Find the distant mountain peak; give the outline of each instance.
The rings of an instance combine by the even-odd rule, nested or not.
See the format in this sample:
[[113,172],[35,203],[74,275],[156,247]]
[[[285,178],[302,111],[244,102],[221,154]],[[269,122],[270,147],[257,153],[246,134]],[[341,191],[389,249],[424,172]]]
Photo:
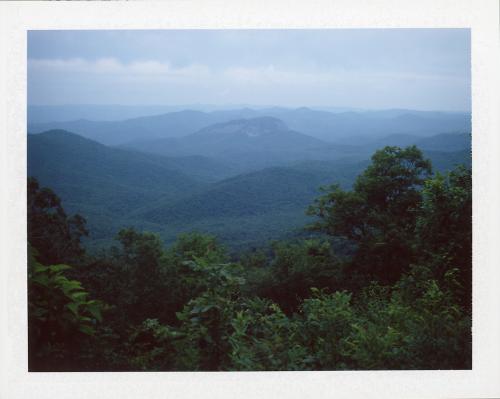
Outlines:
[[279,131],[285,131],[289,130],[286,124],[281,120],[274,117],[265,116],[261,117],[246,119],[242,119],[232,120],[227,122],[215,124],[202,129],[195,134],[201,134],[205,135],[209,134],[214,135],[237,134],[243,134],[249,137],[257,137],[262,136]]
[[64,129],[51,129],[37,134],[33,136],[43,139],[51,139],[49,140],[60,139],[65,140],[65,142],[87,143],[91,143],[94,145],[102,146],[104,145],[93,140],[87,138],[75,133],[68,131]]

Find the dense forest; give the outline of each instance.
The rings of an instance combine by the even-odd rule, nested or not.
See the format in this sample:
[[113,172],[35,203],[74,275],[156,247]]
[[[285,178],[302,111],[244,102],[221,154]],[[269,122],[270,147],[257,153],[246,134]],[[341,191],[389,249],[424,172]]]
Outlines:
[[[84,215],[90,235],[83,238],[82,243],[89,253],[94,254],[115,244],[114,238],[123,226],[132,226],[137,230],[158,233],[165,245],[172,245],[179,234],[195,231],[216,236],[232,255],[254,248],[269,247],[269,241],[305,237],[303,226],[311,221],[303,211],[318,197],[318,187],[336,183],[344,190],[352,190],[356,177],[369,165],[371,154],[387,145],[402,147],[416,145],[432,163],[434,171],[446,172],[458,164],[471,165],[471,128],[464,123],[465,115],[429,112],[390,111],[338,114],[302,109],[280,110],[288,122],[269,116],[233,120],[221,119],[256,113],[249,109],[209,113],[188,111],[115,122],[92,122],[87,130],[78,129],[80,121],[50,124],[55,128],[70,128],[75,130],[50,130],[28,135],[28,176],[36,177],[41,186],[51,187],[61,199],[67,213]],[[301,127],[310,132],[315,125],[318,131],[315,137],[292,129]],[[121,140],[119,145],[107,145],[112,131]],[[189,134],[179,137],[167,136],[187,130]],[[94,137],[98,125],[103,136]],[[360,127],[360,132],[351,134],[353,127]],[[322,140],[326,130],[330,135],[328,140]],[[142,140],[134,140],[135,135],[142,135]],[[398,128],[399,134],[389,134]],[[271,116],[281,109],[273,109]]]
[[[129,227],[120,229],[113,246],[89,254],[81,243],[89,233],[84,214],[69,216],[56,192],[43,186],[33,177],[28,178],[28,235],[29,371],[167,371],[453,369],[470,369],[472,360],[471,316],[472,264],[472,194],[471,171],[467,164],[445,172],[434,172],[430,162],[416,146],[388,146],[376,151],[367,164],[358,163],[348,173],[359,173],[352,185],[346,185],[332,173],[320,195],[304,207],[306,196],[293,204],[308,215],[299,235],[231,252],[216,237],[194,231],[178,235],[176,241],[167,244],[158,234]],[[144,191],[152,195],[164,169],[159,159],[150,156],[129,161],[149,163],[159,172],[138,180],[134,188],[151,183]],[[191,213],[199,219],[197,202],[190,198],[179,223]],[[143,211],[150,214],[155,209],[154,219],[164,215],[165,224],[172,218],[167,209],[157,207]],[[232,186],[226,182],[209,190],[231,193]],[[121,198],[134,202],[134,191]],[[109,152],[108,159],[125,153]],[[287,177],[274,169],[279,179]],[[93,153],[106,150],[98,145]],[[175,181],[172,187],[183,190]],[[105,172],[112,177],[114,169]]]

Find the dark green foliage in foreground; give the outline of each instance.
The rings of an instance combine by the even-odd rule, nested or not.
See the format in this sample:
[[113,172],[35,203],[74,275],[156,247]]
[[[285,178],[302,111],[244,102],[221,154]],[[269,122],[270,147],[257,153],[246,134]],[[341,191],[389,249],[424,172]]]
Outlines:
[[32,178],[28,178],[28,205],[27,209],[28,225],[28,241],[38,250],[38,259],[45,264],[61,263],[77,261],[83,255],[84,251],[80,243],[81,237],[89,234],[85,227],[85,220],[79,214],[68,218],[61,205],[60,199],[55,195],[53,191],[47,188],[40,188],[36,179]]
[[81,285],[79,281],[68,279],[64,274],[65,270],[71,269],[71,267],[63,264],[44,266],[35,260],[36,252],[29,247],[28,274],[29,284],[28,288],[29,334],[29,364],[30,370],[71,370],[78,364],[79,346],[96,333],[95,324],[102,321],[102,311],[105,305],[100,301],[93,299],[88,299],[88,294]]
[[[196,233],[184,234],[171,246],[165,247],[157,235],[125,228],[118,235],[119,245],[93,258],[80,256],[80,262],[71,270],[46,263],[36,245],[29,265],[30,370],[156,370],[337,370],[360,369],[471,369],[471,170],[461,167],[445,175],[431,175],[431,167],[417,148],[386,147],[373,156],[371,165],[360,175],[351,192],[332,185],[309,211],[316,216],[315,226],[321,234],[288,242],[275,242],[266,247],[229,257],[214,237]],[[69,242],[79,244],[77,236]]]
[[446,175],[437,174],[435,178],[426,181],[423,192],[423,200],[416,226],[417,242],[416,249],[425,263],[433,270],[434,276],[441,279],[451,270],[455,270],[458,281],[462,290],[461,299],[461,305],[471,308],[472,265],[472,181],[471,170],[463,167],[459,167]]
[[357,246],[356,254],[352,259],[352,267],[365,278],[378,280],[388,283],[394,283],[414,258],[412,251],[412,244],[418,208],[421,203],[421,189],[425,179],[431,175],[431,165],[428,160],[424,160],[421,152],[413,145],[404,149],[397,147],[388,147],[376,152],[372,158],[372,164],[357,178],[352,191],[345,191],[334,185],[310,207],[309,213],[320,218],[314,227],[331,235],[341,237],[354,242]]

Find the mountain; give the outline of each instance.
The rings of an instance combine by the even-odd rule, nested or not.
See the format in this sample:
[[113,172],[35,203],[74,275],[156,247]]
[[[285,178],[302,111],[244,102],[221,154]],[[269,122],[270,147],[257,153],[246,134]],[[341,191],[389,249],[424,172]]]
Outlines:
[[[216,183],[204,190],[178,202],[143,211],[140,217],[146,220],[164,223],[178,222],[187,223],[204,218],[260,215],[279,210],[301,209],[302,213],[305,208],[318,193],[318,188],[322,185],[335,180],[335,174],[326,172],[318,173],[302,170],[298,166],[294,168],[269,168],[256,172],[236,176]],[[355,177],[358,168],[353,167],[351,178]]]
[[124,147],[169,156],[201,155],[221,160],[239,167],[241,171],[254,170],[286,163],[300,159],[308,159],[316,157],[315,152],[324,152],[325,148],[336,149],[322,141],[289,129],[283,121],[270,117],[261,117],[257,118],[232,120],[228,122],[211,125],[185,137],[174,139],[163,139],[130,143]]
[[406,146],[415,145],[425,151],[433,151],[454,152],[472,148],[471,147],[471,135],[467,133],[445,133],[423,138],[416,136],[403,134],[391,135],[367,143],[365,146],[370,152],[387,145],[404,147]]
[[464,165],[469,168],[472,167],[472,154],[470,149],[471,148],[452,152],[438,151],[434,151],[430,150],[424,151],[424,155],[431,160],[434,171],[445,172],[450,170],[454,168],[459,165]]
[[[83,119],[95,121],[118,121],[140,117],[157,115],[185,110],[191,110],[207,112],[247,109],[259,110],[272,108],[277,109],[281,107],[260,106],[248,104],[218,105],[208,104],[170,105],[130,105],[88,104],[69,104],[67,105],[28,105],[27,110],[28,123],[33,124],[53,122],[65,122]],[[350,107],[313,107],[313,109],[329,111],[330,112],[361,111],[363,110]]]
[[[370,161],[326,161],[310,160],[295,163],[286,167],[274,167],[235,176],[215,183],[203,190],[175,202],[165,202],[161,200],[146,205],[133,213],[135,219],[164,226],[163,237],[172,241],[179,232],[197,230],[217,235],[222,241],[232,247],[256,246],[270,239],[289,237],[302,232],[303,226],[312,220],[305,215],[305,210],[320,194],[319,187],[338,183],[343,189],[349,189],[357,177],[368,165]],[[443,152],[427,151],[423,154],[431,160],[434,170],[443,172],[452,168],[458,164],[470,165],[470,151],[464,150],[456,152]]]
[[64,122],[56,122],[36,124],[28,124],[28,130],[31,134],[52,129],[58,129],[67,130],[107,145],[113,145],[144,138],[152,139],[162,137],[174,137],[183,136],[193,132],[212,123],[212,118],[208,114],[197,111],[182,111],[159,115],[129,119],[121,121],[93,121],[82,119],[74,121]]
[[462,132],[471,132],[471,118],[470,113],[454,113],[423,111],[400,110],[328,112],[303,107],[295,109],[273,108],[260,111],[284,121],[290,129],[330,142],[340,142],[351,144],[361,144],[368,138],[381,137],[393,134],[408,134],[420,136],[430,136],[441,133]]
[[278,152],[295,151],[322,146],[323,142],[312,137],[290,130],[281,120],[271,117],[261,117],[257,118],[234,120],[209,126],[193,134],[178,140],[179,146],[175,151],[199,153],[216,156],[222,156],[229,153],[234,154],[241,154],[259,152]]
[[[295,109],[272,107],[273,108],[254,109],[246,108],[206,112],[186,110],[126,119],[118,121],[98,121],[80,118],[72,121],[60,121],[66,118],[60,114],[54,115],[57,121],[41,123],[32,123],[33,118],[29,119],[28,129],[29,133],[37,133],[53,129],[61,129],[68,130],[108,145],[118,145],[145,140],[181,137],[192,134],[208,126],[240,119],[248,119],[262,117],[272,117],[282,120],[290,129],[325,141],[352,144],[361,144],[376,137],[382,137],[394,134],[406,134],[426,137],[442,133],[463,132],[468,134],[471,130],[471,113],[430,112],[405,110],[329,112],[304,107]],[[75,114],[70,107],[67,118]],[[81,111],[80,115],[93,115]]]
[[364,167],[364,163],[338,164],[324,162],[321,166],[311,167],[308,163],[295,165],[291,167],[275,167],[233,177],[213,184],[206,189],[174,203],[165,203],[158,201],[134,212],[133,217],[150,223],[158,223],[165,227],[164,236],[167,240],[173,240],[176,233],[195,230],[215,234],[225,243],[234,248],[244,246],[256,246],[271,239],[281,238],[301,232],[303,228],[311,219],[304,214],[307,208],[320,193],[318,187],[336,182],[348,188],[355,177]]
[[137,207],[160,198],[164,201],[176,200],[207,185],[171,167],[174,161],[131,151],[111,148],[69,132],[56,130],[28,136],[28,176],[34,176],[39,180],[41,185],[50,187],[61,197],[64,206],[70,213],[77,212],[92,220],[91,226],[97,227],[95,232],[98,236],[103,234],[103,230],[108,230],[104,219],[113,219],[126,218],[130,212]]
[[[207,104],[173,105],[119,105],[97,104],[70,104],[68,105],[28,105],[27,110],[27,118],[29,124],[34,124],[54,122],[66,122],[84,119],[94,121],[119,121],[148,116],[154,116],[172,112],[177,112],[185,110],[190,110],[207,112],[231,110],[238,110],[244,108],[249,108],[261,109],[270,107],[256,106],[245,104],[226,106]],[[332,109],[332,111],[347,110],[347,108]]]
[[28,105],[27,109],[28,123],[31,124],[55,122],[65,122],[79,120],[83,119],[95,121],[118,121],[146,116],[153,116],[171,112],[175,112],[190,108],[186,106],[171,106],[161,105],[139,106],[115,105],[102,105],[83,104],[79,105]]
[[[220,238],[235,245],[253,245],[270,237],[279,238],[300,228],[308,220],[303,211],[317,195],[319,186],[335,180],[335,167],[339,168],[339,181],[348,186],[361,167],[346,165],[323,165],[319,168],[307,170],[298,164],[285,168],[272,168],[222,179],[231,173],[231,167],[221,161],[199,156],[167,157],[110,147],[65,131],[56,130],[28,136],[28,175],[37,177],[41,185],[51,187],[61,198],[68,213],[79,213],[87,219],[92,236],[87,244],[94,248],[101,242],[107,245],[121,227],[130,226],[160,233],[167,242],[183,231],[199,230],[218,234]],[[212,138],[220,139],[228,135],[236,137],[251,146],[250,140],[261,140],[268,146],[277,145],[289,137],[298,141],[285,142],[285,146],[305,145],[316,140],[289,131],[281,121],[271,119],[232,122],[196,133],[197,140]],[[216,183],[206,183],[218,179]]]
[[416,145],[423,150],[428,151],[434,151],[455,152],[465,150],[467,150],[469,153],[471,149],[471,135],[467,133],[463,133],[461,134],[441,134],[421,139],[415,143]]
[[[343,146],[324,143],[317,139],[290,130],[280,119],[265,118],[240,119],[210,126],[184,138],[163,140],[174,144],[169,150],[178,156],[169,157],[127,149],[110,147],[69,132],[57,130],[28,136],[28,175],[37,177],[42,185],[50,187],[62,198],[64,207],[70,213],[79,213],[87,219],[92,236],[87,245],[94,248],[101,243],[107,246],[121,227],[133,226],[138,229],[158,232],[166,242],[173,241],[179,233],[196,230],[215,234],[232,248],[258,245],[269,240],[292,236],[299,233],[309,219],[303,212],[319,194],[319,186],[337,183],[346,188],[350,187],[358,174],[365,169],[373,152],[373,142],[363,146]],[[439,135],[423,139],[412,136],[396,135],[378,143],[378,148],[397,142],[412,144],[419,140],[428,147],[423,154],[430,158],[435,170],[443,171],[461,163],[471,165],[470,139],[469,135]],[[199,151],[211,155],[189,155],[189,151]],[[458,151],[451,150],[466,146]]]

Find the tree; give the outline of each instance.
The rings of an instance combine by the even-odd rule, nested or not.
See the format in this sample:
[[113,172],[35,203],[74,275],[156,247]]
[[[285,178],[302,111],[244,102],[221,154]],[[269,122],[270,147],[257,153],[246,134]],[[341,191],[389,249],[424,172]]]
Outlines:
[[266,286],[267,290],[259,290],[262,294],[277,303],[286,314],[297,310],[301,300],[309,296],[311,286],[321,289],[326,288],[333,290],[339,288],[339,283],[343,277],[340,265],[327,241],[311,239],[302,241],[298,243],[275,243],[274,248],[274,257],[269,267],[272,279],[272,284]]
[[148,318],[154,318],[161,317],[164,311],[163,305],[166,301],[166,284],[162,277],[161,260],[164,254],[162,241],[158,235],[148,232],[140,233],[131,228],[126,228],[119,231],[117,238],[121,244],[121,250],[116,253],[114,261],[118,263],[119,267],[114,269],[116,273],[116,284],[120,285],[120,290],[123,297],[115,299],[115,303],[126,309],[127,316],[133,323],[139,323]]
[[37,258],[40,263],[47,265],[52,264],[67,263],[74,264],[80,262],[82,256],[85,252],[80,241],[82,237],[88,235],[85,219],[79,215],[68,217],[62,207],[60,198],[50,188],[40,188],[38,181],[34,177],[29,177],[27,186],[28,210],[28,241],[33,247],[37,249]]
[[35,260],[36,251],[28,245],[28,321],[29,343],[29,367],[31,371],[68,370],[78,369],[81,364],[79,357],[79,348],[85,338],[94,336],[96,323],[102,321],[102,311],[105,305],[100,301],[88,298],[89,294],[82,286],[79,281],[68,279],[65,274],[71,267],[64,264],[45,266]]
[[457,294],[460,298],[460,303],[468,309],[471,310],[472,274],[472,177],[471,170],[460,166],[445,175],[438,174],[433,178],[426,181],[423,190],[423,200],[416,223],[416,247],[420,263],[426,264],[431,268],[436,279],[443,281],[446,274],[456,269],[459,285]]
[[357,178],[352,191],[345,191],[334,185],[324,189],[325,194],[316,200],[307,213],[318,218],[312,228],[325,232],[331,236],[340,237],[356,244],[356,250],[352,262],[356,267],[356,271],[361,275],[387,282],[394,282],[409,265],[413,257],[411,249],[415,225],[417,210],[421,202],[421,189],[425,180],[432,172],[430,161],[424,159],[420,150],[413,145],[404,149],[397,147],[386,147],[373,155],[371,165]]

